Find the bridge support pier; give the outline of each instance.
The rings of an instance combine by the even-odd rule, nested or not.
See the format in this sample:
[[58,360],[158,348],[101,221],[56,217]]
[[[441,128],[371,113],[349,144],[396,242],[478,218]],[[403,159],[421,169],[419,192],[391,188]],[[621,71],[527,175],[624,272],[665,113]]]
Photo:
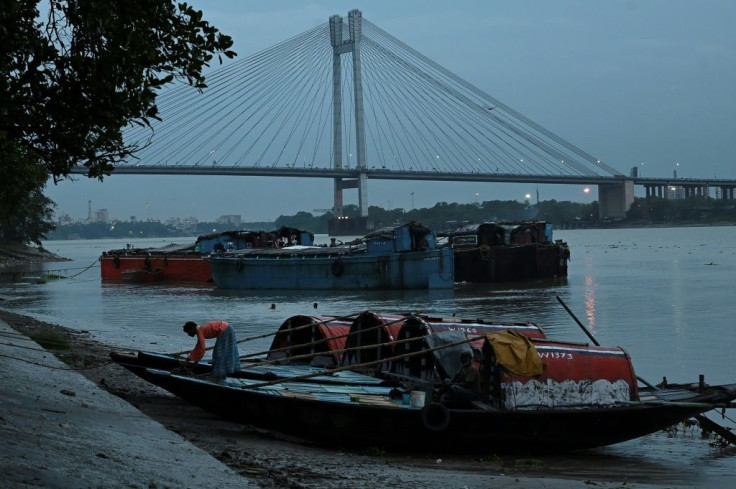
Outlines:
[[337,218],[343,218],[343,188],[358,188],[360,216],[364,218],[368,217],[366,158],[362,79],[361,71],[360,42],[362,35],[362,13],[355,8],[348,13],[349,39],[343,40],[343,19],[339,16],[335,15],[329,18],[330,32],[330,39],[333,50],[333,152],[334,166],[337,170],[342,168],[342,93],[341,82],[342,78],[341,61],[341,54],[352,53],[355,120],[355,136],[357,167],[361,170],[357,180],[348,181],[338,178],[334,178],[334,198],[333,215]]
[[[340,57],[343,49],[342,22],[342,18],[336,15],[329,18],[331,41],[333,49],[333,154],[334,166],[337,170],[342,168],[342,97],[341,84],[342,74]],[[334,178],[334,202],[332,211],[335,218],[343,218],[343,182],[341,178]]]
[[599,218],[610,218],[615,219],[624,218],[628,210],[634,201],[634,183],[633,179],[624,179],[621,183],[603,184],[598,184],[599,208]]

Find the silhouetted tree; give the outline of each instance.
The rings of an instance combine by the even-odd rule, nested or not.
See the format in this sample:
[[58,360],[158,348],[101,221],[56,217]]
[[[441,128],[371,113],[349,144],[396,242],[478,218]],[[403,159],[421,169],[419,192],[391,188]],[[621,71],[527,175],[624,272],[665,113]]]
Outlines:
[[[158,89],[178,79],[200,90],[206,87],[203,71],[215,56],[233,57],[232,40],[205,21],[201,12],[185,3],[144,0],[5,0],[0,8],[0,143],[2,149],[3,176],[0,180],[0,195],[12,194],[19,190],[7,188],[15,181],[26,181],[18,172],[29,172],[29,165],[39,167],[56,182],[68,176],[76,165],[85,165],[89,177],[102,179],[112,171],[116,163],[135,154],[146,142],[124,141],[123,129],[130,124],[149,126],[150,119],[158,119],[156,100]],[[39,193],[47,181],[33,170],[31,179],[37,186],[26,191]],[[28,213],[39,209],[27,207],[20,210]],[[6,207],[8,201],[3,199],[0,204]]]
[[43,194],[43,188],[48,176],[44,168],[29,160],[22,150],[0,139],[0,163],[3,169],[0,187],[0,241],[41,244],[41,240],[55,227],[52,221],[54,203]]
[[158,89],[177,78],[198,89],[206,88],[204,70],[215,55],[234,56],[231,38],[222,34],[205,20],[201,12],[184,3],[143,0],[51,0],[43,2],[45,9],[43,18],[38,8],[40,1],[9,0],[4,2],[0,14],[0,46],[0,96],[3,109],[0,113],[0,134],[37,158],[55,179],[66,177],[74,166],[81,164],[88,168],[88,176],[101,178],[112,170],[115,164],[140,149],[137,143],[124,141],[121,130],[130,123],[148,125],[150,119],[157,119],[156,97]]

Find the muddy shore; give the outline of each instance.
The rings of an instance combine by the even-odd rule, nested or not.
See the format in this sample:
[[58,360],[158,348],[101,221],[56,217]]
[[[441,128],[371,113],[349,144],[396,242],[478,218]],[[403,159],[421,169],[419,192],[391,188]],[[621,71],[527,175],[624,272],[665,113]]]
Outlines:
[[68,259],[49,252],[42,248],[29,246],[16,243],[6,243],[0,243],[0,270],[30,263],[58,262],[69,261]]
[[624,472],[608,479],[572,478],[540,459],[528,457],[499,457],[491,454],[461,457],[448,457],[441,454],[394,454],[377,451],[353,452],[313,446],[305,441],[227,422],[211,415],[141,380],[109,360],[109,353],[119,348],[95,341],[90,334],[39,321],[0,309],[0,318],[16,330],[33,339],[68,365],[100,387],[130,403],[146,415],[222,462],[249,481],[263,488],[322,488],[326,487],[355,488],[435,488],[446,487],[469,488],[521,487],[528,488],[578,488],[594,486],[609,488],[684,487],[671,484],[658,485],[652,481],[634,482]]

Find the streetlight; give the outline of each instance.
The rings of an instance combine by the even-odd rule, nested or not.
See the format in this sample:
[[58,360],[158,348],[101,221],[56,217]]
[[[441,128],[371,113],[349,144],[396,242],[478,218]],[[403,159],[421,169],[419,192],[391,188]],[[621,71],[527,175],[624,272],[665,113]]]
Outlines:
[[414,192],[411,192],[411,207],[413,211],[414,209]]
[[475,198],[475,202],[476,206],[480,205],[478,204],[479,192],[476,191],[474,194]]

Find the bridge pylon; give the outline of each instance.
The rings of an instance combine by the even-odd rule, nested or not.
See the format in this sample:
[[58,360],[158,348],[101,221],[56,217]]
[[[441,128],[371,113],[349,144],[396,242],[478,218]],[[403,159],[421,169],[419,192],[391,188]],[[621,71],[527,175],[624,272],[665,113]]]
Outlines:
[[340,178],[334,178],[334,204],[333,211],[336,218],[343,218],[343,188],[357,188],[359,195],[359,205],[361,218],[368,216],[365,135],[365,131],[360,53],[360,40],[362,36],[362,13],[358,10],[351,10],[348,14],[349,39],[343,41],[343,18],[337,15],[331,16],[329,20],[331,45],[333,49],[333,157],[335,169],[342,169],[342,95],[341,82],[342,78],[341,55],[352,52],[353,70],[353,92],[355,112],[355,137],[357,164],[359,175],[356,180],[347,180]]

